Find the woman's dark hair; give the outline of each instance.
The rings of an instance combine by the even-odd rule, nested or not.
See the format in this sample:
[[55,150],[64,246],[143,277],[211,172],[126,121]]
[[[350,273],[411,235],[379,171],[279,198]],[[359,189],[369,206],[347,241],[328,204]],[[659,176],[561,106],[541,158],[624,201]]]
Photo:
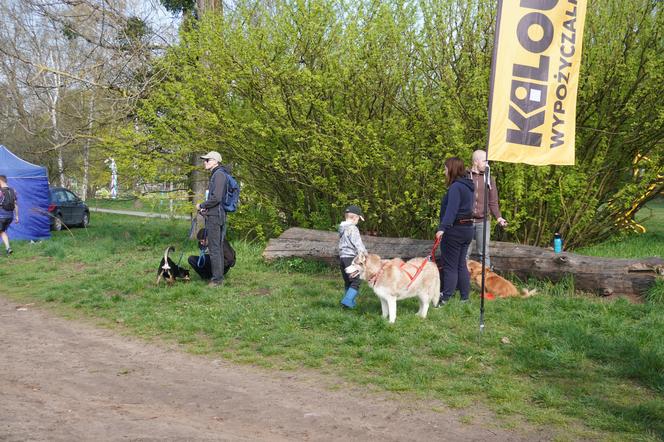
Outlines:
[[452,183],[458,178],[464,176],[466,172],[463,160],[457,157],[452,157],[445,160],[445,165],[448,171],[447,182],[448,186]]

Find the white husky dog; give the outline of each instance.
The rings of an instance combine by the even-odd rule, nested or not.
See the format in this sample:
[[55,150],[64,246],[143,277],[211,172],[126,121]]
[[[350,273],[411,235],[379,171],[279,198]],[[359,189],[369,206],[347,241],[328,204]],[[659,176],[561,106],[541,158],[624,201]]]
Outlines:
[[421,318],[426,318],[430,302],[434,306],[438,306],[440,286],[440,278],[437,266],[426,258],[414,258],[406,262],[398,258],[390,260],[381,260],[380,256],[373,254],[366,254],[362,253],[355,257],[351,265],[345,268],[346,274],[357,275],[362,279],[367,281],[381,301],[382,316],[389,319],[390,324],[396,321],[396,301],[412,297],[418,297],[420,301],[420,307],[417,313]]

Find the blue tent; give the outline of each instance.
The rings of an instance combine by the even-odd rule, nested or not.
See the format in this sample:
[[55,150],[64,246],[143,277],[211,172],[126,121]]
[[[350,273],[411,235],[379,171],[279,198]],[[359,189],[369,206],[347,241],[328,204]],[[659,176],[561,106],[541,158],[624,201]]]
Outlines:
[[16,156],[4,146],[0,145],[0,175],[7,176],[8,186],[16,190],[19,209],[19,224],[12,223],[7,232],[11,240],[21,239],[26,240],[34,240],[50,238],[50,219],[47,212],[50,201],[48,174],[46,168],[29,163]]

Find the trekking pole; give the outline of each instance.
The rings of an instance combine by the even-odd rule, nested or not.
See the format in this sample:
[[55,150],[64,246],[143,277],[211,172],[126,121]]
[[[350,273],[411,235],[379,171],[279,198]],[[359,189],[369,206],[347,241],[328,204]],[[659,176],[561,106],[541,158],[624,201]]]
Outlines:
[[191,238],[193,233],[194,232],[197,225],[197,216],[192,217],[191,226],[188,234],[187,236],[182,244],[181,249],[181,253],[177,264],[179,267],[184,254],[184,250],[187,240]]
[[202,268],[204,266],[205,262],[205,251],[207,247],[207,224],[203,229],[203,234],[202,241],[204,241],[205,247],[201,247],[200,242],[199,243],[199,257],[197,261],[197,265]]

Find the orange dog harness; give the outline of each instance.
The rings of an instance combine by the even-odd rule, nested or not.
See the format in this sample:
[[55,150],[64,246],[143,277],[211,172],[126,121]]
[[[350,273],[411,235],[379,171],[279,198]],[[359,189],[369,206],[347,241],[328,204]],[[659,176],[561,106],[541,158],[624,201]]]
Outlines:
[[[435,251],[440,243],[440,238],[436,238],[430,256],[425,259],[419,267],[415,267],[414,265],[404,262],[399,266],[400,270],[404,272],[408,276],[410,280],[409,284],[407,286],[407,291],[413,283],[420,274],[424,268],[427,263],[435,261]],[[378,280],[382,274],[386,265],[390,263],[390,261],[383,264],[378,272],[368,281],[371,287],[375,287]],[[408,272],[404,267],[407,265],[417,269],[414,275]]]

